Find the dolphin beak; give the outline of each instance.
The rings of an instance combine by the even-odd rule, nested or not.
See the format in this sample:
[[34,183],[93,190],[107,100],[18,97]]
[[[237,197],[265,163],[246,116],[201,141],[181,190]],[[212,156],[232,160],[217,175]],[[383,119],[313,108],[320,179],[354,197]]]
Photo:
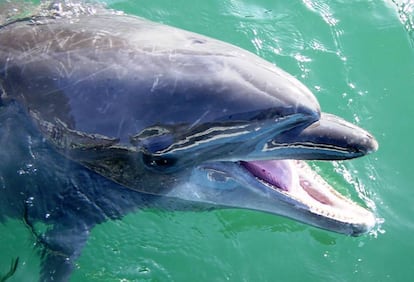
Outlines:
[[322,113],[319,121],[314,123],[302,130],[294,129],[276,136],[270,141],[265,144],[263,151],[272,156],[277,150],[282,158],[309,160],[342,160],[360,157],[375,151],[378,149],[378,143],[374,137],[368,132],[359,127],[344,120],[332,114]]

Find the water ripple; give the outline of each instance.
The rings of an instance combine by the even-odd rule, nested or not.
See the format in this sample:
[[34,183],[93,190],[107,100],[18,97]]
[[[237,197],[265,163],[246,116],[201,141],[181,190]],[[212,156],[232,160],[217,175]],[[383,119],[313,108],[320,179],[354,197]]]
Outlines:
[[331,26],[335,26],[338,24],[339,20],[333,16],[333,12],[331,10],[330,6],[322,1],[303,0],[302,2],[304,3],[306,7],[312,11],[317,12],[323,19],[327,24]]
[[408,32],[411,38],[411,40],[414,40],[414,1],[412,0],[392,0],[391,2],[394,4],[397,9],[397,10],[400,20],[403,24],[405,28]]

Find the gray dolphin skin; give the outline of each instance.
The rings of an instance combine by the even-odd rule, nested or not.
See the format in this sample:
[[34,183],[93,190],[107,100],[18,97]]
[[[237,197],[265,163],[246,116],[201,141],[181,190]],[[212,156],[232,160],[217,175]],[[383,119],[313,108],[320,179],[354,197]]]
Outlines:
[[[108,11],[67,17],[54,14],[32,17],[7,23],[0,28],[0,88],[2,115],[14,110],[20,121],[27,119],[43,138],[43,146],[48,146],[69,160],[82,166],[78,170],[92,175],[102,186],[99,197],[104,197],[106,187],[112,184],[116,187],[114,193],[183,200],[190,207],[206,205],[216,208],[240,208],[261,211],[283,216],[323,229],[355,236],[368,232],[376,225],[376,218],[372,212],[341,195],[306,164],[304,160],[343,160],[359,157],[377,150],[378,144],[368,132],[334,115],[322,113],[315,97],[302,83],[281,69],[249,52],[232,45],[197,34],[138,18]],[[63,243],[53,236],[77,220],[64,218],[69,221],[64,224],[60,221],[50,233],[43,236],[44,247],[51,249],[44,256],[53,256],[53,250],[58,249],[64,258],[76,259],[79,255],[82,244],[74,249],[67,248],[71,237],[67,234]],[[43,280],[67,280],[73,267],[66,259],[61,264],[51,262],[43,264]],[[45,187],[34,198],[53,198],[47,194],[56,193],[56,187]],[[84,229],[84,233],[105,219],[91,219]],[[50,158],[59,159],[51,151],[47,151]],[[3,117],[2,127],[11,120]],[[57,172],[63,169],[56,162]],[[25,128],[16,126],[16,131]]]

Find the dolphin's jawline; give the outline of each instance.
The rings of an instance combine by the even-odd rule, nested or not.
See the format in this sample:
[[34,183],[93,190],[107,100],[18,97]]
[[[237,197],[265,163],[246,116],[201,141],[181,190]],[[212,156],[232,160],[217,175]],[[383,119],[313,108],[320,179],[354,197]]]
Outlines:
[[[337,191],[305,162],[300,160],[280,160],[276,161],[260,161],[261,167],[267,165],[267,172],[255,170],[245,164],[241,164],[255,179],[267,187],[274,190],[277,193],[284,195],[291,200],[295,201],[299,205],[301,204],[313,214],[325,217],[339,222],[362,227],[350,233],[353,235],[360,235],[370,229],[375,225],[375,218],[372,213],[344,196]],[[288,172],[278,176],[277,173],[272,173],[272,177],[283,176],[290,179],[290,186],[281,188],[271,178],[270,182],[266,173],[272,172],[272,167],[280,166],[280,163],[287,163],[284,167]],[[295,176],[287,176],[287,174],[292,174]]]

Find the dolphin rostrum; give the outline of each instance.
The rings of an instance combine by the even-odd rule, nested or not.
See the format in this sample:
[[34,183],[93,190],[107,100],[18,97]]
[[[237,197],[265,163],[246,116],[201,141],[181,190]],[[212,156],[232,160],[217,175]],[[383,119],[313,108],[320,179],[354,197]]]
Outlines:
[[[364,130],[331,114],[321,113],[319,104],[311,92],[295,78],[272,64],[238,47],[197,34],[138,18],[109,11],[62,16],[52,13],[9,22],[0,28],[0,90],[2,110],[2,145],[7,136],[20,136],[19,143],[27,135],[41,134],[38,149],[22,145],[21,149],[34,159],[48,160],[47,166],[51,167],[60,156],[48,151],[48,157],[41,154],[49,146],[74,163],[64,168],[55,163],[58,184],[66,187],[40,187],[33,198],[45,203],[42,212],[55,219],[53,228],[41,237],[46,249],[45,257],[55,257],[43,265],[43,279],[67,279],[73,265],[67,260],[55,258],[57,249],[61,258],[77,259],[83,243],[70,248],[72,235],[79,242],[86,241],[88,229],[112,216],[100,217],[99,212],[110,214],[115,210],[118,218],[147,196],[182,200],[192,207],[197,204],[225,208],[244,208],[285,216],[320,228],[351,235],[359,235],[372,229],[376,221],[373,213],[341,195],[306,164],[303,160],[341,160],[359,157],[376,150],[378,146],[374,138]],[[88,204],[101,207],[88,215],[64,216],[64,212],[71,213],[70,206],[64,211],[52,208],[54,201],[62,201],[56,194],[73,189],[88,196]],[[80,181],[64,181],[63,177],[77,179],[86,173],[102,187],[94,192]],[[27,214],[32,209],[25,206],[22,212],[26,221],[41,221],[43,217]],[[74,195],[72,209],[87,205]],[[25,125],[13,127],[14,133],[3,129],[8,123]],[[130,202],[117,196],[131,194]],[[67,236],[53,236],[68,231]],[[53,169],[44,174],[54,174]]]

